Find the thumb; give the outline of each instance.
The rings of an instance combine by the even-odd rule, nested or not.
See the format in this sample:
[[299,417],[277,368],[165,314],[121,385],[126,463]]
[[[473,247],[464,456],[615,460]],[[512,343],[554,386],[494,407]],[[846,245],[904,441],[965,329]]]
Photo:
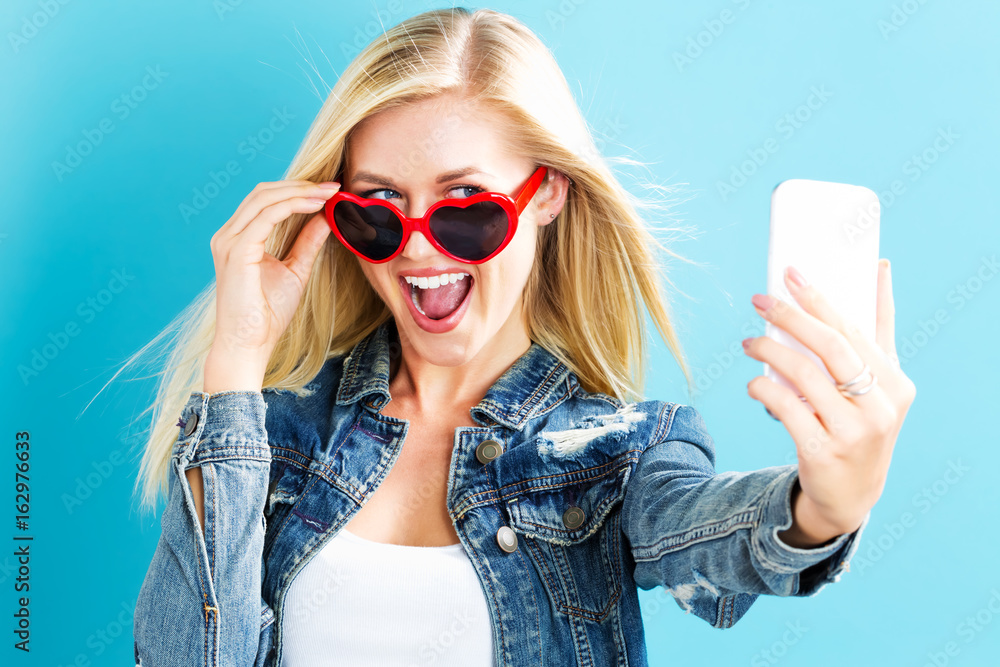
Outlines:
[[330,234],[331,230],[322,211],[312,217],[302,228],[288,256],[284,262],[287,268],[299,278],[302,284],[306,284],[320,250]]

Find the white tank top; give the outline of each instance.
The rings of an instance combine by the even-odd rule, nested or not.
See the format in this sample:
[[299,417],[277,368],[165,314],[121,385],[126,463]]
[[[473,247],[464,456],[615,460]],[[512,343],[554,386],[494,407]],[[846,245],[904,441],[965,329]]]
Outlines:
[[495,667],[489,609],[476,573],[461,543],[433,548],[375,542],[341,529],[296,575],[287,592],[282,626],[283,646],[281,667],[410,667],[433,664],[437,667]]

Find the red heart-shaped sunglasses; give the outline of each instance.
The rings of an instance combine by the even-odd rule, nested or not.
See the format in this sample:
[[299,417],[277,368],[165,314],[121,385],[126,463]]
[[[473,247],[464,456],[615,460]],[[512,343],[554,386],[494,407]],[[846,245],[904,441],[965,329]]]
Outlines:
[[432,204],[420,219],[408,217],[395,205],[385,200],[366,198],[341,190],[328,200],[325,206],[327,222],[339,240],[356,255],[372,263],[381,263],[391,260],[403,250],[412,232],[419,231],[442,253],[460,262],[478,264],[493,258],[507,246],[516,232],[518,218],[538,189],[548,169],[541,165],[533,174],[514,197],[496,192],[482,192],[466,198],[444,199]]

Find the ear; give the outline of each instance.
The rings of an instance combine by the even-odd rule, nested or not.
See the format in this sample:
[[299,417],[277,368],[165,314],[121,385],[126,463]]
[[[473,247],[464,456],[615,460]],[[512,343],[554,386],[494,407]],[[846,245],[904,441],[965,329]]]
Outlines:
[[554,221],[564,207],[570,186],[570,182],[567,176],[554,168],[550,167],[534,199],[538,213],[538,226],[544,226]]

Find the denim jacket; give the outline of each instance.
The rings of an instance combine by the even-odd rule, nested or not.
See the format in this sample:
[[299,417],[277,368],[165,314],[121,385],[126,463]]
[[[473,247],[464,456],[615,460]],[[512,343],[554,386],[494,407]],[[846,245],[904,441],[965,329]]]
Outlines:
[[[714,445],[698,412],[690,406],[660,401],[625,403],[605,394],[584,391],[573,372],[534,341],[469,412],[477,426],[456,428],[447,484],[447,508],[457,534],[479,576],[491,616],[496,666],[647,665],[638,590],[664,586],[682,609],[721,629],[734,625],[760,595],[812,596],[846,570],[871,513],[857,530],[814,549],[786,546],[776,534],[792,525],[791,494],[798,481],[798,465],[775,466],[747,472],[715,472]],[[287,591],[296,574],[349,521],[389,473],[406,435],[409,422],[380,414],[389,399],[390,356],[399,350],[394,323],[390,319],[344,355],[329,358],[302,398],[289,390],[193,392],[179,417],[179,436],[172,450],[167,504],[161,518],[161,535],[137,599],[134,627],[136,665],[156,667],[204,665],[278,666],[282,658],[281,620]],[[204,535],[200,526],[184,471],[200,465],[204,483]]]

